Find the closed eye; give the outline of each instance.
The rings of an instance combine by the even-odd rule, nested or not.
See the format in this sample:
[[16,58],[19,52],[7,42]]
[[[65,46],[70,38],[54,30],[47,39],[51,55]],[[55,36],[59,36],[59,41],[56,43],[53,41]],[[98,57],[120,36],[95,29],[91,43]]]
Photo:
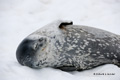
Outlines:
[[43,38],[40,38],[39,41],[42,42],[43,40]]

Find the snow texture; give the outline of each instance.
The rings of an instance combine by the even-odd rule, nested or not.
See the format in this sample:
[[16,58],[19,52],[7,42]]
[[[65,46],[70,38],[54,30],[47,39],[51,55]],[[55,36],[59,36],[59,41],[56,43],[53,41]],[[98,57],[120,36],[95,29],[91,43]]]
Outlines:
[[[17,62],[16,57],[16,49],[20,42],[27,36],[36,30],[49,23],[55,20],[62,19],[67,20],[71,20],[75,23],[73,24],[92,26],[94,27],[103,29],[117,34],[120,34],[120,26],[119,28],[120,22],[120,0],[0,0],[0,80],[120,80],[120,68],[115,65],[109,64],[105,65],[89,70],[79,72],[79,71],[70,72],[66,72],[56,69],[50,68],[36,69],[32,69],[28,67],[24,66],[22,66]],[[107,74],[107,75],[93,75],[98,73],[102,73]],[[109,74],[115,74],[113,75],[108,75]]]

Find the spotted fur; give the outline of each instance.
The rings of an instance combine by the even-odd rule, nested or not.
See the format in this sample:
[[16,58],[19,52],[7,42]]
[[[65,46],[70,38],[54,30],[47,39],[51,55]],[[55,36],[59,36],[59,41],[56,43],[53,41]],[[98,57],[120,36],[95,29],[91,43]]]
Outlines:
[[[100,65],[107,64],[114,64],[120,66],[120,36],[104,30],[98,29],[91,27],[84,26],[80,25],[72,25],[72,22],[67,22],[61,21],[59,20],[38,30],[33,33],[26,38],[25,39],[34,41],[33,42],[33,44],[38,44],[39,48],[40,49],[36,49],[36,51],[32,53],[28,52],[31,50],[26,49],[27,52],[34,55],[30,56],[29,57],[25,64],[25,61],[27,56],[29,56],[24,53],[25,55],[21,60],[24,58],[23,62],[22,60],[21,62],[19,57],[17,57],[18,60],[21,64],[26,65],[33,68],[37,68],[50,67],[57,68],[68,71],[79,70],[83,70],[90,69],[96,67]],[[23,41],[18,48],[16,55],[21,54],[21,51],[24,49],[21,49],[21,45],[25,45],[22,43],[25,41]],[[41,38],[46,41],[37,43]],[[27,65],[26,63],[31,63],[31,65]],[[40,43],[43,45],[41,46],[40,47]]]

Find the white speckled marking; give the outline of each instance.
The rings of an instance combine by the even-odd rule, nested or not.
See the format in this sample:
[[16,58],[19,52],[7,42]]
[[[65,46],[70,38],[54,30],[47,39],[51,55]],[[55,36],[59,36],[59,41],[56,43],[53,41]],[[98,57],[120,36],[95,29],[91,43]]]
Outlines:
[[[48,42],[44,50],[43,51],[39,50],[36,53],[34,58],[35,60],[33,61],[35,66],[37,67],[49,67],[47,66],[54,67],[71,66],[72,66],[76,68],[76,70],[83,69],[89,69],[102,64],[107,63],[111,63],[118,64],[119,60],[117,63],[117,58],[120,57],[120,56],[117,56],[117,54],[120,54],[120,50],[114,50],[116,46],[116,49],[120,49],[120,37],[117,35],[103,30],[85,26],[71,25],[67,25],[62,29],[59,28],[59,26],[62,22],[66,23],[65,22],[69,23],[67,21],[63,21],[59,20],[42,28],[33,33],[26,38],[34,40],[41,38],[41,37],[45,37],[46,38]],[[109,56],[113,55],[115,59],[114,59]],[[37,66],[35,65],[39,63],[39,66]],[[35,45],[32,46],[35,48]],[[113,59],[113,63],[112,61]]]

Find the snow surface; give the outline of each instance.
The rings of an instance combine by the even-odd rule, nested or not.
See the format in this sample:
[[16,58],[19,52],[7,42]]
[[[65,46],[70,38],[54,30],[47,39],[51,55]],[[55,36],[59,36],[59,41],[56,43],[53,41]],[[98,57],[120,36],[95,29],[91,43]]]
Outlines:
[[[22,66],[17,62],[16,57],[16,49],[20,42],[28,35],[43,26],[53,21],[58,19],[71,20],[76,24],[91,26],[103,29],[118,34],[120,34],[120,26],[119,28],[120,22],[120,0],[0,0],[0,80],[120,80],[120,68],[114,65],[110,64],[98,67],[93,69],[80,72],[76,71],[72,72],[66,72],[59,70],[50,68],[36,69],[32,69],[25,66]],[[116,75],[94,75],[94,73],[113,73]]]

